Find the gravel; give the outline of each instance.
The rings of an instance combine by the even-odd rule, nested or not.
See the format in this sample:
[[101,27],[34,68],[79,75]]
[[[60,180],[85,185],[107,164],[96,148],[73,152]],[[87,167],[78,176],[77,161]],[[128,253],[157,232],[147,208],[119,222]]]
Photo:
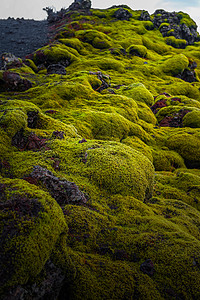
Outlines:
[[[0,56],[6,52],[10,52],[16,56],[22,58],[48,43],[48,24],[47,20],[40,21],[22,19],[9,18],[5,20],[0,18]],[[1,67],[1,60],[0,62],[0,69]]]

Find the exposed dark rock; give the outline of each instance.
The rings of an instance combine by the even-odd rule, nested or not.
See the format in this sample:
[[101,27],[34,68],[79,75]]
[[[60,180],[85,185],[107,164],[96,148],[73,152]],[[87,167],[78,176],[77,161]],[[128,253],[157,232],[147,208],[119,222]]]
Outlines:
[[129,256],[127,252],[125,250],[121,249],[115,249],[114,254],[114,256],[113,254],[115,260],[123,260],[121,261],[129,260]]
[[13,136],[12,141],[12,146],[14,146],[21,150],[21,151],[28,150],[37,151],[41,150],[41,148],[45,147],[46,143],[47,140],[41,137],[39,137],[34,133],[30,133],[27,137],[25,134],[23,129],[21,129]]
[[155,272],[155,270],[153,262],[152,263],[151,259],[147,259],[146,261],[141,264],[140,269],[143,273],[148,275],[149,276],[153,276]]
[[53,138],[64,139],[65,133],[62,131],[54,131],[52,134],[52,136]]
[[74,0],[74,2],[69,6],[68,10],[89,10],[91,7],[91,1],[89,0]]
[[66,71],[64,66],[60,64],[51,64],[53,65],[49,65],[47,68],[47,74],[55,74],[66,75]]
[[163,127],[174,127],[178,128],[179,126],[179,128],[183,127],[182,122],[185,115],[190,112],[189,110],[181,109],[180,111],[175,113],[171,116],[167,116],[160,122],[160,126]]
[[31,88],[32,87],[32,83],[27,79],[22,78],[18,73],[11,72],[9,71],[5,71],[3,74],[2,79],[0,79],[0,91],[25,91]]
[[40,183],[47,188],[47,189],[51,195],[59,204],[59,205],[70,204],[82,204],[87,202],[87,200],[85,196],[79,189],[75,183],[60,179],[53,174],[52,172],[47,169],[43,168],[39,166],[34,166],[33,172],[26,178],[25,179],[31,183],[27,178],[31,178],[35,180],[38,184]]
[[35,128],[37,127],[37,123],[39,118],[38,117],[39,111],[31,111],[27,112],[28,119],[27,117],[28,127],[31,128]]
[[97,77],[100,81],[101,79],[102,85],[100,86],[93,86],[93,89],[99,92],[103,91],[103,90],[108,88],[110,85],[110,76],[108,75],[106,75],[99,71],[95,72],[90,71],[89,74],[92,75],[97,75]]
[[182,39],[186,40],[187,43],[186,42],[185,47],[187,44],[191,45],[195,42],[200,40],[197,31],[197,27],[195,23],[190,26],[185,25],[187,24],[181,23],[182,15],[178,13],[174,12],[168,12],[162,9],[159,10],[156,10],[154,13],[153,23],[156,28],[159,28],[160,32],[162,33],[163,37],[169,36],[173,36],[177,39]]
[[193,83],[191,82],[196,82],[198,81],[196,76],[195,69],[197,67],[197,63],[195,61],[191,61],[193,62],[190,62],[188,68],[183,71],[182,73],[177,76],[179,78],[187,82]]
[[3,70],[7,70],[11,68],[18,68],[22,66],[23,64],[21,60],[11,53],[3,53],[1,59],[2,57],[2,68]]
[[152,106],[151,107],[152,112],[155,114],[157,113],[160,108],[168,106],[167,105],[166,103],[167,99],[162,99],[160,100],[159,100]]
[[129,11],[123,8],[120,8],[116,11],[115,12],[113,16],[119,20],[126,20],[128,21],[132,15]]
[[152,21],[151,18],[151,17],[148,11],[143,10],[139,18],[139,20],[144,21]]
[[57,267],[49,260],[45,265],[43,272],[45,275],[43,281],[38,284],[36,283],[32,283],[34,284],[26,283],[28,284],[22,286],[20,285],[9,290],[4,296],[4,300],[39,300],[43,299],[43,300],[47,299],[52,300],[58,299],[59,294],[62,287],[65,276],[61,269]]
[[88,11],[91,7],[91,1],[89,0],[74,0],[74,1],[67,9],[63,8],[59,11],[57,12],[51,7],[47,7],[42,9],[45,11],[46,11],[47,15],[48,15],[47,20],[49,23],[54,23],[64,18],[67,12],[68,13],[70,11],[80,10],[84,10]]
[[83,143],[87,142],[87,141],[84,137],[83,139],[79,141],[79,143]]
[[124,4],[120,5],[114,5],[108,8],[109,9],[121,8],[128,9],[132,9],[127,5]]

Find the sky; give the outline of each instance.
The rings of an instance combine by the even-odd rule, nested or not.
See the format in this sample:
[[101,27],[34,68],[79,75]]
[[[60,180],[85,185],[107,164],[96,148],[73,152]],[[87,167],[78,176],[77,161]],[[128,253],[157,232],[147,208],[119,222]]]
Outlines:
[[[182,11],[188,13],[194,20],[198,26],[198,30],[200,33],[200,0],[174,0],[176,1],[168,0],[106,0],[92,0],[92,8],[107,8],[113,5],[125,4],[134,10],[141,9],[147,10],[151,14],[157,9],[164,9],[169,12],[174,11]],[[0,0],[0,19],[6,19],[9,17],[19,18],[23,17],[26,19],[44,20],[47,16],[45,11],[42,10],[42,8],[47,7],[54,7],[58,12],[62,7],[67,8],[74,0],[13,0]]]

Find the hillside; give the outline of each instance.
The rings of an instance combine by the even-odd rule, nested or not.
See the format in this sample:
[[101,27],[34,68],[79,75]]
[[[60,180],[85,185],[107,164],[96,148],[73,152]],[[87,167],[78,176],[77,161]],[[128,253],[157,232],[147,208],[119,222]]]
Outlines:
[[72,7],[49,20],[51,35],[49,44],[35,51],[23,60],[10,54],[3,55],[3,67],[0,73],[0,220],[1,227],[0,296],[3,300],[32,299],[108,300],[151,299],[177,299],[181,300],[200,299],[200,116],[200,40],[195,22],[184,12],[168,13],[159,9],[151,16],[145,11],[135,11],[124,5],[103,10],[97,9]]

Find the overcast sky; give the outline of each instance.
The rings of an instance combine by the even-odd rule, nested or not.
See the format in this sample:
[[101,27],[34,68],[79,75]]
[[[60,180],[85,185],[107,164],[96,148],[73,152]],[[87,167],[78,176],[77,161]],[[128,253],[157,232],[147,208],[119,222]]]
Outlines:
[[[157,9],[163,8],[168,11],[183,11],[188,13],[194,19],[198,26],[198,31],[200,31],[200,0],[163,0],[101,0],[92,0],[92,8],[107,8],[113,5],[125,4],[134,9],[144,9],[149,11],[149,13],[153,13]],[[41,20],[46,18],[46,13],[41,9],[48,6],[52,6],[59,10],[63,7],[68,7],[74,0],[66,0],[0,0],[0,19],[11,17],[22,17],[32,19]]]

